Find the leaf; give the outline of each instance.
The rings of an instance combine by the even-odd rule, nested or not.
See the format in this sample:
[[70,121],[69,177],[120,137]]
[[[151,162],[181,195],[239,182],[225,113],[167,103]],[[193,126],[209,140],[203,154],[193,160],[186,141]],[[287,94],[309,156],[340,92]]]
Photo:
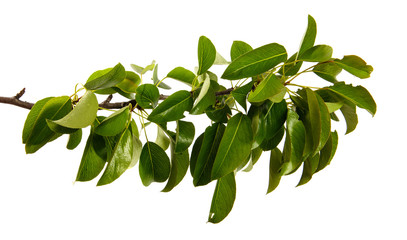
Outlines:
[[155,143],[160,146],[163,150],[167,150],[170,145],[171,140],[170,139],[164,132],[161,128],[161,127],[157,125],[157,135]]
[[22,135],[22,140],[23,144],[25,144],[30,136],[34,127],[43,108],[46,103],[54,97],[47,97],[36,102],[33,106],[28,114],[26,119],[25,122]]
[[222,221],[229,213],[233,207],[234,202],[236,197],[236,187],[235,176],[233,172],[232,172],[227,175],[219,179],[217,182],[211,204],[208,222],[214,223],[218,223]]
[[226,65],[230,63],[222,56],[217,52],[216,51],[216,55],[215,60],[213,64],[216,65]]
[[225,132],[219,145],[219,147],[214,163],[212,170],[212,179],[218,179],[232,172],[249,156],[251,149],[253,139],[253,135],[251,126],[251,122],[248,116],[238,113],[229,119]]
[[312,70],[315,74],[324,79],[332,83],[336,83],[337,81],[336,77],[342,70],[336,63],[332,62],[324,62],[326,63],[317,64]]
[[134,64],[130,64],[131,68],[135,71],[140,74],[142,74],[142,73],[144,69],[144,68]]
[[206,114],[208,117],[210,119],[215,122],[226,123],[228,120],[228,115],[230,116],[232,113],[230,108],[228,105],[224,105],[220,108],[217,108],[211,111],[207,109]]
[[195,128],[193,123],[185,121],[178,120],[177,123],[176,134],[174,152],[177,153],[181,153],[186,151],[192,143],[194,138],[195,132]]
[[162,82],[159,81],[161,81],[158,77],[158,64],[156,64],[154,69],[152,79],[155,85],[158,85],[156,84],[160,83],[157,87],[165,89],[171,89],[171,87],[166,84]]
[[316,149],[317,152],[321,150],[325,144],[329,137],[331,129],[331,124],[329,111],[326,105],[321,97],[313,92],[315,95],[318,102],[319,109],[320,113],[321,123],[321,129],[319,143]]
[[121,82],[125,79],[126,75],[126,72],[124,67],[119,63],[115,66],[115,67],[103,70],[96,71],[96,72],[91,75],[84,86],[87,90],[97,90],[106,89],[112,87]]
[[190,92],[185,90],[181,90],[174,93],[167,98],[156,107],[150,114],[147,119],[150,121],[158,123],[165,122],[173,121],[181,119],[185,117],[183,114],[185,111],[189,111],[192,108],[193,102]]
[[208,184],[211,180],[211,174],[213,166],[220,143],[226,127],[220,123],[216,123],[211,126],[206,128],[203,137],[200,147],[198,157],[197,155],[193,173],[192,175],[193,177],[193,182],[194,186],[200,186]]
[[267,99],[272,98],[280,93],[285,88],[278,77],[274,74],[269,74],[265,79],[261,81],[259,85],[256,87],[254,91],[250,92],[247,100],[250,102],[261,102]]
[[320,157],[318,153],[313,156],[308,157],[305,161],[304,163],[303,172],[300,180],[297,186],[297,187],[305,184],[311,180],[312,176],[318,168],[319,160]]
[[193,177],[195,169],[195,168],[202,144],[204,136],[204,133],[203,133],[199,136],[198,136],[193,145],[192,152],[191,151],[190,166],[190,172],[192,177]]
[[322,62],[327,61],[331,59],[333,50],[332,47],[331,47],[327,45],[317,45],[315,46],[310,48],[300,55],[299,54],[298,60],[310,62]]
[[141,83],[141,79],[139,75],[135,73],[130,71],[126,71],[126,76],[124,80],[115,86],[117,87],[124,92],[129,93],[135,93],[137,88],[140,84]]
[[210,106],[215,104],[216,102],[216,96],[215,94],[219,87],[218,83],[208,78],[207,77],[203,84],[199,94],[190,112],[190,114],[201,114]]
[[358,123],[358,117],[356,111],[356,105],[352,104],[354,103],[347,104],[349,103],[345,103],[340,109],[345,119],[347,127],[346,133],[344,134],[347,134],[355,130],[356,127]]
[[284,127],[281,127],[273,136],[265,139],[261,142],[260,147],[263,151],[268,151],[273,149],[276,148],[283,138],[284,137],[285,131]]
[[206,72],[213,64],[216,58],[216,51],[215,47],[211,41],[206,37],[202,35],[199,39],[198,46],[198,64],[199,68],[197,74],[198,75],[200,75]]
[[251,90],[253,86],[254,82],[252,81],[245,85],[234,89],[231,93],[234,98],[245,110],[246,112],[247,108],[247,96],[248,94]]
[[169,178],[167,183],[162,192],[168,192],[170,191],[181,182],[185,175],[188,169],[189,163],[189,154],[187,149],[184,151],[180,153],[175,153],[174,149],[174,145],[175,144],[171,143],[171,169]]
[[280,182],[281,176],[282,176],[280,172],[283,162],[282,154],[280,150],[278,148],[274,148],[276,149],[271,150],[270,156],[269,175],[269,182],[267,192],[267,194],[271,192],[276,189]]
[[63,127],[70,128],[83,128],[88,126],[92,124],[96,117],[96,114],[98,110],[98,103],[97,99],[95,95],[92,91],[87,91],[84,95],[74,108],[74,109],[61,119],[54,121],[53,122]]
[[138,66],[134,68],[133,69],[137,71],[137,70],[140,71],[141,69],[141,72],[138,72],[142,75],[149,71],[153,71],[155,66],[155,61],[154,59],[151,63],[151,64],[148,65],[144,68]]
[[321,149],[320,154],[318,166],[317,170],[314,172],[317,172],[323,169],[329,164],[333,157],[335,153],[337,145],[338,139],[338,135],[336,131],[331,133],[329,138],[327,142],[323,148]]
[[192,86],[192,84],[196,76],[194,73],[182,67],[177,67],[168,73],[167,76],[168,78],[172,78],[176,80],[180,81],[190,86]]
[[158,88],[155,85],[151,84],[141,84],[136,90],[136,101],[139,106],[145,109],[150,109],[156,107],[157,104],[159,99],[160,95]]
[[344,56],[341,60],[337,59],[335,59],[335,63],[348,72],[355,76],[363,79],[368,78],[369,78],[372,71],[373,71],[373,67],[371,65],[367,65],[365,61],[359,57],[355,55],[346,55],[348,56]]
[[170,173],[170,161],[167,155],[163,149],[159,146],[153,142],[146,142],[143,147],[140,157],[139,171],[140,177],[144,186],[149,186],[153,182],[162,182],[166,181],[169,177]]
[[355,104],[359,107],[365,109],[366,109],[373,117],[376,112],[376,104],[373,98],[370,94],[365,88],[361,86],[357,86],[355,87],[351,85],[347,85],[343,82],[339,82],[337,83],[336,83],[332,86],[325,88],[350,101]]
[[272,43],[255,49],[242,55],[237,58],[227,67],[222,76],[223,79],[235,80],[254,76],[265,72],[269,70],[287,59],[287,55],[286,51],[284,47],[276,43]]
[[142,148],[142,144],[139,138],[139,134],[137,126],[133,118],[132,120],[129,127],[133,140],[133,153],[132,160],[129,166],[129,168],[131,168],[135,166],[139,160],[140,158]]
[[325,102],[325,104],[327,107],[329,113],[332,113],[340,109],[344,104],[341,102],[335,102],[333,103],[329,102]]
[[70,134],[78,130],[79,129],[68,128],[61,126],[53,122],[52,120],[46,119],[46,122],[48,126],[53,132],[57,133],[66,134]]
[[72,150],[76,148],[80,143],[82,138],[82,129],[77,129],[77,130],[69,135],[69,139],[67,144],[67,148],[68,150]]
[[248,166],[242,171],[247,172],[248,172],[252,170],[253,167],[257,162],[261,156],[263,152],[263,150],[259,147],[252,149],[251,152],[250,160]]
[[125,128],[129,119],[130,109],[128,108],[132,106],[126,106],[116,111],[112,114],[103,120],[94,130],[96,134],[104,136],[114,136],[122,132]]
[[248,44],[242,41],[234,41],[231,48],[230,54],[231,56],[231,60],[233,61],[240,56],[248,52],[253,50],[253,48]]

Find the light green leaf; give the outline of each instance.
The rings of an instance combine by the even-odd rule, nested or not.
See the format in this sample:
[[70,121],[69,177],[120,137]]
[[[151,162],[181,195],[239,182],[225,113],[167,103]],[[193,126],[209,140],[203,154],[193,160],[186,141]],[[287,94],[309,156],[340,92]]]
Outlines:
[[124,67],[119,63],[115,66],[115,67],[97,71],[91,75],[84,86],[87,90],[97,90],[106,89],[114,86],[118,84],[124,80],[126,76],[126,72]]
[[188,150],[186,150],[180,153],[175,153],[174,149],[174,145],[175,144],[171,143],[171,169],[169,178],[167,183],[162,192],[168,192],[170,191],[181,182],[185,175],[188,169],[189,163],[189,155]]
[[[161,81],[158,77],[158,64],[156,64],[154,69],[152,79],[154,83],[157,87],[164,89],[171,89],[171,87],[166,84],[162,82],[160,82]],[[157,85],[159,82],[161,83],[157,86]]]
[[144,68],[134,64],[130,64],[131,68],[139,74],[142,74],[144,69]]
[[276,66],[278,64],[285,61],[287,59],[287,55],[286,51],[284,47],[276,43],[272,43],[255,49],[240,56],[231,62],[231,64],[227,67],[222,76],[223,79],[235,80],[254,76],[265,72]]
[[267,192],[267,194],[271,192],[276,189],[280,182],[282,174],[280,173],[283,162],[283,160],[281,151],[278,148],[274,148],[276,149],[271,150],[270,156],[269,175],[269,182]]
[[162,182],[166,181],[169,177],[170,173],[170,161],[167,155],[163,149],[159,146],[153,142],[146,142],[143,147],[140,157],[139,170],[140,177],[144,186],[149,186],[153,182]]
[[79,129],[68,128],[61,126],[53,122],[52,120],[46,119],[47,124],[48,126],[53,132],[58,133],[65,134],[69,134],[73,133]]
[[208,78],[206,78],[204,82],[197,98],[190,112],[190,114],[192,114],[196,115],[201,114],[210,106],[215,104],[216,102],[216,97],[215,92],[219,89],[219,85],[217,82],[213,81]]
[[233,207],[234,202],[236,197],[236,185],[234,172],[232,172],[227,175],[219,179],[218,179],[213,196],[209,215],[208,222],[214,223],[218,223],[222,221],[230,212]]
[[226,59],[217,52],[216,51],[216,56],[215,60],[213,64],[216,65],[228,65],[229,63]]
[[185,111],[190,111],[192,107],[193,103],[192,96],[191,98],[191,93],[185,90],[181,90],[174,93],[167,98],[156,107],[150,114],[147,119],[150,121],[158,123],[178,120],[185,117],[184,114]]
[[245,85],[234,89],[231,93],[234,98],[245,110],[246,112],[247,108],[247,96],[248,94],[251,90],[253,86],[254,82],[252,81]]
[[142,149],[142,143],[139,138],[139,134],[137,126],[133,118],[131,122],[129,127],[133,140],[133,153],[132,160],[129,166],[129,168],[130,168],[134,167],[137,163],[139,161]]
[[28,114],[26,119],[25,122],[22,135],[22,140],[23,144],[25,144],[30,136],[34,127],[43,108],[46,103],[54,97],[47,97],[36,102],[33,106]]
[[161,127],[157,125],[157,136],[155,142],[158,145],[164,150],[167,150],[169,146],[171,141],[170,139],[164,132],[161,128]]
[[313,72],[320,77],[332,83],[336,83],[337,81],[336,77],[342,70],[343,69],[336,64],[337,63],[331,62],[323,62],[325,63],[317,64],[312,70]]
[[124,92],[129,93],[135,93],[137,88],[140,84],[141,83],[141,79],[139,75],[135,73],[130,71],[126,71],[126,76],[124,80],[115,86],[117,87]]
[[250,153],[253,139],[253,135],[251,126],[251,122],[248,116],[238,113],[229,119],[225,132],[219,145],[219,148],[216,156],[212,170],[212,179],[218,179],[232,172],[244,162]]
[[82,138],[82,129],[77,129],[77,130],[69,135],[69,139],[67,144],[67,148],[68,150],[72,150],[76,148],[80,143]]
[[253,48],[248,44],[242,41],[234,41],[231,47],[230,56],[231,54],[231,60],[233,61],[240,56],[248,52],[253,50]]
[[198,46],[198,64],[199,68],[197,74],[198,75],[200,75],[204,73],[212,66],[215,61],[216,57],[216,51],[215,47],[211,41],[206,37],[202,35],[199,39]]
[[341,102],[325,102],[326,107],[327,106],[329,113],[332,113],[340,109],[344,104]]
[[315,46],[310,48],[300,55],[299,54],[298,60],[310,62],[322,62],[327,61],[331,59],[333,50],[332,47],[331,47],[327,45],[317,45]]
[[116,111],[112,114],[103,120],[95,129],[95,133],[104,136],[114,136],[122,132],[125,128],[129,119],[130,109],[131,105],[120,108],[122,109]]
[[194,138],[195,132],[195,128],[193,123],[191,122],[184,121],[178,120],[177,123],[176,134],[174,152],[177,153],[181,153],[186,151],[192,143]]
[[320,155],[318,153],[313,156],[308,157],[304,162],[303,171],[301,178],[297,186],[297,187],[305,184],[311,180],[312,176],[316,171],[318,167]]
[[298,52],[299,55],[303,54],[304,52],[314,46],[315,41],[317,32],[317,27],[315,19],[310,15],[308,15],[308,23],[306,32],[300,45],[300,48]]
[[344,56],[341,60],[337,59],[335,59],[335,63],[348,72],[355,76],[363,79],[365,78],[369,78],[372,71],[373,71],[373,67],[371,65],[367,65],[365,61],[359,57],[355,55],[346,55],[348,56]]
[[246,172],[250,172],[261,156],[263,152],[263,150],[259,147],[252,149],[251,152],[250,160],[248,166],[242,171]]
[[[144,69],[143,67],[140,73],[142,75],[149,71],[153,71],[155,66],[155,60],[153,60],[151,64],[147,65]],[[140,70],[140,67],[137,68],[136,66],[136,69]]]
[[281,82],[279,78],[274,74],[269,74],[265,79],[261,81],[259,85],[256,87],[254,91],[250,92],[247,100],[250,102],[261,102],[267,99],[272,98],[277,95],[281,93],[285,87],[284,86]]
[[155,85],[151,84],[141,84],[136,90],[136,101],[139,106],[146,109],[150,109],[155,107],[157,105],[160,95],[158,88]]
[[167,76],[168,78],[172,78],[176,80],[180,81],[190,86],[192,86],[192,84],[196,76],[194,73],[182,67],[177,67],[168,73]]

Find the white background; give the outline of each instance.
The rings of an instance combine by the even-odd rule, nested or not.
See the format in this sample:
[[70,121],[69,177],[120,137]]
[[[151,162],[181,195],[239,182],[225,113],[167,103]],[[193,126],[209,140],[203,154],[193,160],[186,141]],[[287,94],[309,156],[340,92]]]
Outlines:
[[[32,102],[48,96],[72,95],[76,83],[84,83],[93,71],[113,66],[120,61],[128,70],[130,64],[147,65],[154,59],[160,64],[159,75],[163,77],[176,66],[183,66],[192,70],[197,63],[197,44],[200,34],[210,38],[220,53],[228,59],[232,40],[242,40],[256,47],[272,42],[283,43],[290,55],[296,51],[306,28],[308,13],[316,19],[318,27],[317,44],[327,44],[333,46],[335,58],[350,54],[359,55],[375,68],[370,79],[360,80],[345,73],[340,76],[341,80],[365,86],[375,98],[379,109],[374,119],[365,111],[359,110],[359,125],[353,133],[345,136],[345,122],[337,127],[339,134],[339,147],[332,164],[316,175],[307,185],[295,188],[301,172],[284,178],[276,191],[266,196],[268,176],[268,154],[264,154],[252,172],[237,174],[237,198],[232,211],[222,223],[215,225],[206,223],[213,191],[214,183],[194,189],[189,172],[183,182],[170,193],[161,193],[164,184],[153,184],[147,188],[141,185],[137,167],[129,170],[109,186],[96,187],[96,181],[73,184],[85,141],[74,151],[65,150],[66,138],[61,138],[32,155],[25,155],[20,135],[28,110],[0,104],[0,239],[234,239],[406,239],[407,209],[407,173],[405,110],[405,84],[406,28],[407,17],[401,1],[199,1],[29,1],[15,0],[0,2],[0,96],[13,96],[24,87],[28,90],[22,99]],[[200,133],[210,121],[197,119]],[[297,82],[312,85],[313,78],[306,78]],[[151,127],[149,134],[155,135],[155,130]]]

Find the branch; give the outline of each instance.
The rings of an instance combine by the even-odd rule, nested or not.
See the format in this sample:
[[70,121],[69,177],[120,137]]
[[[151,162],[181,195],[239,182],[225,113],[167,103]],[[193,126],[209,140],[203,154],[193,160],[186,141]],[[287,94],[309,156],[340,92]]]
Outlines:
[[[25,101],[21,101],[20,98],[24,95],[25,91],[25,87],[18,93],[12,97],[1,97],[0,95],[0,103],[15,105],[16,106],[27,109],[31,109],[33,107],[34,103],[27,102]],[[135,106],[137,102],[134,100],[127,101],[125,102],[121,102],[111,103],[112,95],[109,95],[107,99],[99,104],[99,107],[106,109],[119,109],[131,104]],[[231,88],[230,88],[225,90],[221,91],[215,93],[216,96],[228,95],[229,94],[235,89]],[[164,100],[170,96],[161,94],[159,100]]]

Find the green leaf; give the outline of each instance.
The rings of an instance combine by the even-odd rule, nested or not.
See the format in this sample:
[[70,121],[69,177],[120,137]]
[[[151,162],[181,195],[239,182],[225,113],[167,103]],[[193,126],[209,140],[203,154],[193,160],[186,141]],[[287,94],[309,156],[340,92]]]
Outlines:
[[135,73],[130,71],[126,71],[126,76],[124,80],[115,86],[117,87],[124,92],[129,93],[135,93],[137,88],[140,84],[141,83],[141,79],[139,75]]
[[68,128],[61,126],[53,122],[52,120],[46,119],[47,124],[50,129],[54,132],[57,133],[66,134],[70,134],[78,130],[79,129]]
[[320,157],[318,153],[313,156],[308,157],[304,162],[303,171],[301,178],[297,186],[297,187],[305,184],[311,180],[312,176],[316,171],[318,167]]
[[195,132],[195,128],[193,123],[191,122],[184,121],[178,120],[177,122],[176,135],[174,152],[177,153],[181,153],[186,151],[192,143],[194,138]]
[[47,102],[53,98],[54,97],[47,97],[36,102],[33,106],[28,114],[26,119],[25,122],[22,135],[22,140],[23,144],[25,144],[32,133],[32,131],[44,106]]
[[136,90],[136,101],[139,106],[145,109],[150,109],[156,107],[157,104],[160,97],[160,94],[158,89],[155,85],[151,84],[141,84]]
[[308,23],[306,32],[300,45],[300,50],[299,48],[298,54],[301,55],[307,50],[314,46],[315,41],[317,32],[317,28],[315,19],[310,15],[308,15]]
[[76,105],[73,110],[61,119],[54,121],[53,122],[63,127],[70,128],[83,128],[88,126],[93,123],[96,117],[96,114],[98,110],[98,103],[97,99],[95,95],[92,91],[87,91],[81,99]]
[[199,94],[190,112],[190,114],[201,114],[210,106],[215,104],[216,102],[216,96],[215,94],[219,87],[218,83],[208,78],[206,78],[203,84]]
[[204,73],[212,66],[215,61],[216,57],[216,51],[215,47],[211,41],[206,37],[202,35],[199,39],[198,46],[198,64],[199,68],[197,74],[198,75],[200,75]]
[[97,71],[91,75],[84,86],[87,90],[97,90],[106,89],[114,86],[118,84],[124,80],[126,76],[126,72],[124,67],[119,63],[115,66],[115,67],[103,70],[101,70]]
[[357,86],[355,87],[351,85],[347,85],[343,82],[339,82],[337,83],[336,83],[332,86],[325,88],[350,101],[355,104],[359,107],[365,109],[366,109],[373,117],[376,112],[376,104],[373,98],[370,94],[365,88],[361,86]]
[[95,133],[104,136],[114,136],[122,132],[125,128],[129,119],[130,110],[129,106],[126,106],[116,111],[112,114],[103,120],[95,129]]
[[281,75],[288,76],[292,76],[296,74],[297,74],[301,67],[303,62],[298,60],[297,61],[298,56],[298,52],[294,54],[289,58],[289,59],[285,61],[284,65],[279,69],[278,73]]
[[281,127],[273,136],[265,139],[261,142],[260,147],[263,151],[268,151],[273,149],[276,148],[283,138],[284,137],[285,131],[284,127]]
[[356,105],[352,103],[346,103],[340,109],[345,119],[347,127],[346,133],[344,134],[347,134],[355,130],[356,127],[358,123],[358,117],[356,111]]
[[272,43],[255,49],[242,55],[237,58],[227,67],[222,76],[223,79],[235,80],[254,76],[265,72],[276,66],[278,64],[285,61],[287,59],[287,55],[286,51],[284,47],[276,43]]
[[131,68],[139,74],[142,74],[144,69],[144,68],[134,64],[130,64]]
[[104,172],[97,184],[97,186],[100,186],[112,183],[115,180],[121,176],[129,167],[132,161],[133,157],[133,137],[127,125],[125,130],[121,133],[119,138],[108,161],[108,163]]
[[263,150],[259,147],[252,149],[251,152],[250,160],[248,166],[242,171],[247,172],[248,172],[252,170],[254,165],[255,165],[261,156],[263,152]]
[[155,85],[156,85],[160,82],[161,83],[157,86],[160,88],[165,89],[171,89],[171,87],[166,84],[162,82],[159,81],[161,81],[158,77],[158,64],[156,64],[154,69],[152,79]]
[[226,65],[230,63],[222,56],[217,52],[216,51],[216,55],[215,60],[213,64],[216,65]]
[[332,62],[323,62],[325,63],[317,64],[312,70],[313,72],[320,77],[332,83],[336,83],[337,81],[336,77],[342,70],[336,63]]
[[236,197],[236,185],[234,172],[232,172],[227,175],[219,179],[218,179],[213,196],[209,215],[208,222],[214,223],[218,223],[222,221],[230,212],[233,207],[234,202]]
[[219,145],[219,147],[214,163],[212,170],[212,179],[218,179],[234,171],[238,167],[240,166],[242,162],[246,160],[250,153],[253,139],[253,135],[251,126],[251,122],[248,116],[238,113],[229,119],[225,132]]
[[336,102],[330,103],[332,102],[325,102],[326,107],[327,106],[329,113],[332,113],[340,109],[344,104],[341,102]]
[[341,60],[337,59],[335,59],[335,63],[348,72],[355,76],[363,79],[368,78],[369,78],[372,71],[373,71],[373,67],[371,65],[367,65],[365,61],[359,57],[355,55],[346,55],[348,56],[344,56]]
[[161,128],[161,127],[157,125],[157,136],[155,142],[158,145],[164,150],[167,150],[170,145],[171,140],[170,139],[164,132]]
[[[316,152],[318,152],[322,149],[329,137],[331,129],[331,124],[329,111],[326,105],[321,97],[313,91],[309,90],[310,91],[314,94],[317,100],[320,114],[321,131],[320,132],[319,143],[316,147]],[[311,115],[311,120],[313,119]]]
[[180,153],[175,153],[174,149],[174,145],[175,144],[171,143],[171,169],[168,181],[162,192],[168,192],[170,191],[181,182],[185,175],[188,169],[189,163],[189,154],[187,149],[184,151]]
[[207,109],[206,114],[208,117],[210,119],[215,122],[217,122],[226,123],[228,120],[228,115],[230,116],[232,113],[230,108],[228,105],[224,105],[220,108],[217,108],[211,111]]
[[170,173],[170,161],[167,155],[163,149],[158,145],[153,142],[146,142],[143,147],[140,157],[139,170],[140,177],[144,186],[149,186],[153,182],[162,182],[166,181],[169,177]]
[[[47,124],[47,119],[53,120],[62,118],[66,115],[72,110],[72,106],[71,99],[67,96],[62,96],[60,97],[55,97],[45,101],[46,102],[41,109],[38,114],[34,112],[27,121],[26,131],[24,136],[22,136],[26,138],[25,144],[26,143],[25,149],[27,154],[36,152],[47,143],[62,135],[56,133],[49,128]],[[38,109],[34,110],[37,112]]]
[[68,150],[72,150],[76,148],[80,143],[82,138],[82,129],[77,129],[77,130],[69,135],[69,139],[67,144],[67,148]]
[[185,90],[181,90],[174,93],[167,98],[156,107],[150,114],[147,119],[150,121],[158,123],[178,120],[186,116],[183,115],[185,111],[189,111],[192,108],[193,102],[191,95],[191,93]]
[[211,180],[211,174],[213,166],[220,143],[226,127],[221,123],[216,123],[211,126],[206,128],[203,137],[202,142],[199,147],[199,152],[196,158],[193,174],[192,173],[193,178],[193,182],[194,186],[200,186],[208,184]]
[[230,53],[231,59],[233,61],[240,56],[248,52],[253,50],[253,48],[248,44],[242,41],[234,41],[232,45]]
[[310,48],[300,55],[299,54],[298,60],[310,62],[322,62],[327,61],[331,59],[333,50],[332,47],[331,47],[327,45],[317,45],[315,46]]
[[198,136],[193,145],[191,154],[190,163],[190,172],[192,177],[193,177],[195,169],[195,168],[199,154],[201,149],[204,136],[204,133],[203,133],[199,136]]
[[327,142],[323,148],[321,149],[320,154],[318,166],[317,170],[314,172],[317,172],[325,168],[329,164],[333,157],[335,153],[337,145],[338,139],[338,135],[336,131],[331,133],[329,138]]
[[[155,66],[155,61],[154,59],[151,63],[151,64],[148,65],[144,68],[140,67],[136,65],[134,67],[132,66],[135,71],[142,75],[149,71],[153,71]],[[138,72],[139,71],[141,72]]]
[[252,81],[245,85],[234,89],[231,93],[234,98],[245,110],[246,112],[247,108],[247,96],[248,94],[251,90],[253,86],[254,82]]
[[190,86],[192,86],[192,84],[196,76],[194,73],[182,67],[177,67],[168,73],[167,76],[168,78],[172,78],[176,80],[180,81]]
[[261,102],[267,99],[272,98],[277,95],[281,93],[285,87],[284,86],[281,82],[279,78],[274,74],[269,74],[265,79],[261,81],[259,85],[256,87],[254,91],[250,92],[247,100],[250,102]]
[[281,151],[278,148],[274,148],[276,149],[271,150],[270,156],[269,175],[269,182],[267,192],[267,194],[271,192],[276,189],[280,182],[282,174],[280,173],[283,162],[283,160]]

